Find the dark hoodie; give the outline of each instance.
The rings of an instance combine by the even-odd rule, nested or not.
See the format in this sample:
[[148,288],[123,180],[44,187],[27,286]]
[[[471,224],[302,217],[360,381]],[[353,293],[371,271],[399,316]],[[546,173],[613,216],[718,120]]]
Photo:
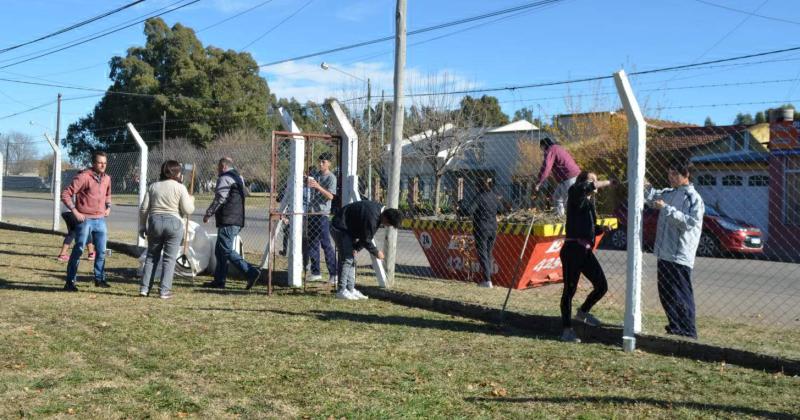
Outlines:
[[379,203],[371,201],[359,201],[347,205],[341,208],[334,217],[332,223],[332,227],[342,232],[346,232],[353,240],[353,246],[354,250],[358,251],[365,248],[373,255],[378,256],[378,250],[372,242],[373,237],[380,226],[380,222],[383,206]]
[[230,169],[220,175],[217,181],[214,199],[206,212],[207,216],[215,215],[216,226],[239,226],[244,227],[245,213],[245,191],[243,179],[235,169]]

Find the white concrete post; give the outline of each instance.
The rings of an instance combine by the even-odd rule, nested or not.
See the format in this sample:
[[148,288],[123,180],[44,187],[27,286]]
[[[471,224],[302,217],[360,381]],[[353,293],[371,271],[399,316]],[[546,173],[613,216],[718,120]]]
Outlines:
[[[303,182],[305,138],[301,136],[295,136],[291,142],[289,176],[287,187],[288,208],[290,224],[290,235],[288,244],[290,248],[288,255],[289,262],[288,271],[288,282],[291,287],[302,287],[303,265],[302,251],[303,207]],[[289,111],[282,107],[278,109],[284,130],[298,134],[301,130],[293,120]]]
[[627,252],[626,304],[623,333],[623,350],[629,353],[635,349],[636,338],[635,334],[641,332],[641,294],[642,272],[642,215],[644,204],[644,192],[646,137],[646,123],[637,101],[624,70],[620,70],[614,76],[616,87],[627,116],[629,133],[628,140],[628,169],[627,173],[628,181]]
[[46,139],[50,145],[54,152],[52,189],[53,197],[53,218],[52,229],[57,232],[60,228],[60,210],[61,174],[62,170],[61,153],[61,149],[57,139],[55,142],[45,134]]
[[[331,100],[326,104],[330,110],[333,117],[333,122],[342,140],[341,146],[342,154],[341,168],[343,181],[341,206],[362,200],[358,188],[357,162],[358,142],[358,138],[355,130],[350,123],[346,115],[337,100]],[[380,287],[387,287],[387,276],[382,261],[371,255],[372,265]]]
[[[141,137],[139,133],[131,123],[127,123],[127,128],[134,138],[140,150],[140,171],[139,180],[138,205],[140,208],[143,203],[147,188],[147,177],[148,155],[148,147]],[[137,232],[137,246],[141,247],[145,247],[145,241],[138,233],[141,230],[142,226],[138,226]],[[139,219],[137,210],[137,221]]]

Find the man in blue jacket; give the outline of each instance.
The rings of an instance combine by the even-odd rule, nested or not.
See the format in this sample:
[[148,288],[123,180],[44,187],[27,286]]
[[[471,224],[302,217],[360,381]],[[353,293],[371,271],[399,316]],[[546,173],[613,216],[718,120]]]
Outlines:
[[691,277],[696,252],[702,232],[704,205],[702,198],[690,182],[690,163],[685,161],[672,161],[668,167],[668,177],[671,188],[660,190],[650,190],[646,197],[653,207],[660,210],[658,220],[654,251],[654,255],[658,258],[657,271],[659,298],[668,319],[668,325],[664,328],[668,334],[697,338],[695,319],[695,307]]

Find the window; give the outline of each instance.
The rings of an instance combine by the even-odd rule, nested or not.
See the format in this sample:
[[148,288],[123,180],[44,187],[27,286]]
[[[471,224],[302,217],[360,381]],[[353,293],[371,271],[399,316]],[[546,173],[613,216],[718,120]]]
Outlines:
[[754,175],[749,177],[748,182],[748,186],[753,187],[761,187],[768,186],[769,184],[769,176],[765,175]]
[[716,176],[715,176],[711,174],[702,174],[704,175],[699,175],[696,180],[697,185],[700,186],[715,186],[717,185],[717,181]]
[[785,168],[784,172],[785,182],[783,194],[784,210],[784,220],[786,224],[795,225],[800,225],[800,156],[787,156],[785,163]]
[[742,186],[743,184],[743,177],[738,175],[727,175],[722,177],[722,185],[725,186]]

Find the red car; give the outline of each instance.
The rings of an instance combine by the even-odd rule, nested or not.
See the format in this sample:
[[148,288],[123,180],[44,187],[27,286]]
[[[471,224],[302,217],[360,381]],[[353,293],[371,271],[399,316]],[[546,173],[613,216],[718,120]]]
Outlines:
[[[706,204],[703,225],[703,230],[698,247],[697,256],[727,256],[733,254],[744,254],[763,253],[763,239],[760,229],[748,223],[723,215],[713,206]],[[658,222],[659,210],[646,207],[643,213],[643,239],[645,249],[652,250],[654,246]],[[614,212],[619,221],[619,227],[608,235],[609,241],[614,248],[621,249],[626,249],[627,245],[627,210],[624,204]]]

